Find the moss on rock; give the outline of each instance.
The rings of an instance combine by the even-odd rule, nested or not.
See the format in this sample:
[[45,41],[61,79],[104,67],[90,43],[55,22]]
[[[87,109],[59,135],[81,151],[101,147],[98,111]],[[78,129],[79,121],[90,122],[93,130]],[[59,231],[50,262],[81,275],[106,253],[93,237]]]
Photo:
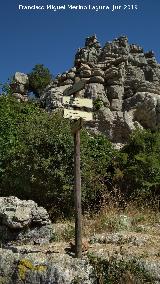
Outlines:
[[43,272],[46,271],[47,267],[44,265],[35,265],[29,260],[24,258],[20,260],[18,266],[18,273],[21,280],[25,280],[26,276],[26,272],[30,270],[31,271],[39,272]]

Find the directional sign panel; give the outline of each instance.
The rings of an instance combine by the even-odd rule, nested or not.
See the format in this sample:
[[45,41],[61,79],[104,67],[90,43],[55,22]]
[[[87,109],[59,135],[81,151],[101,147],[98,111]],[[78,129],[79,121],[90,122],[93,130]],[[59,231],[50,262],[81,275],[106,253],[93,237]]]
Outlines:
[[[76,83],[71,87],[70,87],[63,92],[63,98],[64,114],[64,118],[67,118],[73,120],[77,120],[80,118],[81,118],[86,121],[92,121],[93,119],[93,113],[92,115],[93,107],[93,103],[92,99],[85,98],[81,98],[77,97],[79,91],[85,88],[85,81],[81,80],[80,81]],[[76,97],[75,95],[76,93]]]
[[85,111],[70,109],[64,109],[64,118],[73,119],[71,120],[76,120],[80,118],[82,118],[86,121],[92,121],[93,119],[93,114],[94,113]]
[[92,99],[84,98],[80,98],[76,97],[74,98],[66,96],[63,96],[63,105],[68,107],[69,106],[73,107],[73,108],[75,107],[82,108],[84,107],[92,110],[93,108],[93,103]]
[[64,96],[69,96],[78,92],[83,89],[84,89],[85,85],[85,81],[81,80],[80,81],[74,84],[73,85],[73,86],[68,88],[63,92]]

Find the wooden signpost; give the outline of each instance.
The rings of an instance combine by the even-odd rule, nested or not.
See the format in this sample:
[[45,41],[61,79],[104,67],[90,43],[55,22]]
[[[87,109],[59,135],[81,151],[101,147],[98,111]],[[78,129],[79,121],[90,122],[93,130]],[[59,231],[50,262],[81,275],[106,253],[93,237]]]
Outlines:
[[[75,255],[78,259],[82,257],[82,219],[81,198],[81,182],[80,159],[80,131],[83,126],[84,121],[89,121],[93,120],[93,116],[92,111],[93,106],[92,99],[78,98],[78,92],[84,88],[85,86],[84,82],[79,81],[79,82],[75,84],[64,92],[63,100],[64,110],[64,118],[70,118],[73,122],[71,125],[71,131],[74,137],[74,193],[75,215]],[[76,92],[76,98],[74,95]]]

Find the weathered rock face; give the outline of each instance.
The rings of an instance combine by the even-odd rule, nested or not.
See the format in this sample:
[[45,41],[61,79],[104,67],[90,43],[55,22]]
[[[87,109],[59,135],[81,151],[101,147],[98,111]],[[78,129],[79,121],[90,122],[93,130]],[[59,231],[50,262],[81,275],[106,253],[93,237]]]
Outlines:
[[27,200],[20,200],[16,197],[0,197],[0,238],[2,242],[15,241],[36,243],[47,242],[50,240],[52,232],[51,223],[49,216],[47,212],[43,207],[39,207],[34,201],[30,200],[26,201]]
[[[131,131],[137,127],[144,128],[148,128],[152,130],[156,130],[160,128],[160,66],[157,62],[152,51],[144,53],[143,48],[135,44],[129,44],[127,36],[122,36],[116,39],[111,42],[107,42],[102,48],[95,35],[86,39],[85,47],[78,50],[75,56],[75,60],[74,67],[62,74],[58,74],[56,78],[52,82],[41,94],[40,100],[43,106],[49,111],[63,106],[62,102],[63,92],[69,87],[80,80],[86,81],[85,89],[80,92],[80,96],[89,97],[101,101],[101,107],[95,111],[97,123],[95,123],[94,130],[105,133],[113,143],[125,143]],[[24,81],[17,78],[18,82]]]

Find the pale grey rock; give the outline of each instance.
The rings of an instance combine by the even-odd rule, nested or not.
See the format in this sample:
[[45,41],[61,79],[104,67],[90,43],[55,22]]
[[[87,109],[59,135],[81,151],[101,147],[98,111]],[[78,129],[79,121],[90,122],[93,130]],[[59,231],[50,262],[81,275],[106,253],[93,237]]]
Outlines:
[[27,75],[23,73],[19,72],[16,72],[13,78],[13,80],[17,83],[24,85],[28,85],[29,84],[29,80]]
[[[29,83],[29,79],[27,75],[23,73],[18,72],[17,71],[13,77],[13,81],[10,85],[12,94],[13,93],[18,93],[25,96],[26,97],[26,95],[28,92]],[[25,98],[26,99],[20,99],[20,100],[20,101],[24,101],[27,99]],[[17,98],[18,100],[19,100],[19,98]]]
[[139,53],[143,54],[143,48],[135,44],[131,44],[130,47],[130,53]]
[[27,93],[27,90],[25,85],[21,84],[16,84],[15,91],[18,93],[22,94],[22,95]]
[[61,86],[64,86],[69,85],[69,86],[73,84],[73,80],[69,79],[64,80],[66,81],[61,82]]
[[85,47],[89,47],[92,48],[92,47],[96,48],[100,48],[100,44],[97,39],[96,35],[94,35],[90,37],[87,37],[85,43]]
[[52,225],[48,224],[40,226],[39,225],[35,223],[36,224],[32,227],[28,227],[25,229],[18,232],[15,239],[11,238],[11,244],[12,246],[12,241],[16,242],[19,244],[27,243],[32,244],[39,244],[37,245],[47,244],[50,242],[53,236],[53,230]]
[[96,276],[95,272],[93,268],[89,263],[87,258],[80,259],[76,259],[72,257],[65,254],[46,254],[42,252],[22,253],[17,253],[10,250],[4,249],[0,249],[0,280],[7,281],[0,283],[13,284],[19,284],[24,283],[33,284],[46,284],[50,283],[57,284],[71,284],[75,283],[84,284],[94,284],[96,280]]
[[118,38],[120,39],[116,39],[111,42],[107,42],[103,49],[102,50],[100,57],[100,60],[101,62],[106,60],[108,56],[109,57],[114,57],[116,58],[120,56],[118,55],[128,55],[129,53],[129,49],[128,38],[124,36],[124,37],[122,36]]
[[85,64],[81,63],[79,70],[83,71],[86,70],[91,70],[91,67],[87,64]]
[[160,95],[160,84],[150,82],[146,81],[145,82],[143,81],[140,83],[139,84],[137,88],[137,92],[141,92],[152,93],[159,95]]
[[122,100],[118,99],[112,99],[111,104],[110,110],[111,109],[113,111],[118,111],[122,109]]
[[42,207],[38,207],[38,206],[34,201],[30,200],[21,200],[16,197],[12,196],[10,197],[0,197],[0,216],[1,224],[14,229],[20,229],[27,226],[32,223],[33,224],[34,223],[42,225],[50,224],[49,216],[46,210]]
[[114,121],[114,116],[111,110],[110,109],[103,106],[104,107],[101,107],[97,114],[98,124],[98,131],[101,133],[105,134],[106,136],[111,138],[112,136],[112,128]]
[[100,55],[101,48],[99,43],[95,35],[91,37],[87,38],[86,37],[85,48],[80,48],[76,54],[75,59],[75,64],[76,66],[79,62],[84,63],[89,63],[87,62],[93,63],[97,63],[99,55]]
[[12,93],[12,96],[16,98],[17,100],[17,101],[21,102],[25,102],[28,101],[28,96],[24,95],[23,95],[20,93]]
[[[46,284],[50,283],[57,284],[71,284],[75,283],[84,284],[94,284],[99,282],[99,274],[97,274],[97,267],[101,262],[100,269],[101,275],[107,275],[107,269],[110,274],[114,273],[118,278],[121,283],[130,283],[130,281],[126,282],[126,278],[122,278],[125,274],[125,269],[122,275],[122,268],[126,268],[126,270],[131,272],[132,282],[135,283],[142,283],[143,276],[148,279],[149,283],[157,284],[160,283],[160,260],[152,258],[137,257],[131,254],[118,253],[117,250],[111,254],[103,251],[101,244],[108,244],[119,247],[125,244],[129,245],[133,245],[137,247],[141,247],[145,246],[149,239],[143,236],[141,237],[128,236],[123,234],[108,234],[104,235],[95,235],[91,240],[92,243],[101,243],[92,254],[93,259],[95,259],[97,265],[92,266],[86,256],[81,259],[76,259],[63,253],[54,253],[48,249],[49,254],[44,248],[39,247],[38,249],[31,246],[25,249],[26,246],[19,248],[14,247],[9,249],[0,248],[0,279],[1,283],[10,284],[20,284],[24,283],[33,284]],[[105,281],[110,280],[105,277]]]
[[148,128],[152,130],[158,130],[160,127],[160,126],[157,122],[157,110],[157,95],[150,93],[145,94],[145,95],[143,103],[139,103],[134,115],[135,119],[145,128]]
[[107,89],[105,89],[104,85],[99,83],[90,83],[86,85],[86,88],[84,93],[84,97],[91,98],[94,100],[98,99],[102,100],[103,104],[105,107],[109,107],[110,105],[107,95]]
[[[98,131],[103,133],[110,138],[113,143],[116,143],[125,144],[128,136],[129,136],[132,130],[132,129],[129,124],[128,121],[125,120],[124,113],[121,111],[112,111],[108,108],[107,108],[104,107],[99,110],[97,115],[98,117]],[[120,140],[121,142],[121,143],[119,142]]]
[[33,242],[38,240],[36,239],[45,239],[49,240],[51,237],[51,230],[50,226],[51,222],[49,216],[47,212],[43,207],[39,207],[34,201],[30,200],[26,201],[27,200],[21,200],[16,197],[10,196],[12,197],[0,197],[0,237],[3,242],[10,241],[19,241],[28,240]]
[[[75,83],[77,83],[82,79],[80,77],[76,76],[75,79]],[[84,79],[83,78],[83,80],[84,80]]]
[[76,72],[76,67],[74,67],[70,69],[70,72]]
[[144,92],[137,92],[134,96],[125,100],[125,105],[124,103],[125,109],[134,109],[134,113],[133,120],[139,122],[139,123],[142,127],[151,129],[152,130],[157,130],[160,128],[159,119],[159,97],[157,94]]
[[63,92],[72,85],[66,85],[62,86],[62,85],[57,87],[47,86],[46,89],[41,93],[40,100],[41,104],[49,111],[53,110],[57,108],[61,108],[63,107],[62,100],[63,96]]
[[128,128],[129,132],[130,133],[137,128],[142,129],[143,129],[143,128],[139,122],[138,121],[134,121],[134,114],[135,110],[133,109],[134,110],[126,111],[124,113],[124,120],[126,124],[126,128]]
[[[144,71],[139,67],[132,66],[131,64],[128,64],[125,69],[125,82],[126,86],[128,84],[129,86],[134,87],[134,82],[136,81],[140,82],[145,81],[145,78]],[[133,86],[132,85],[133,83]]]
[[73,80],[75,77],[75,73],[73,72],[68,72],[67,75],[67,79],[69,79]]
[[[129,235],[124,233],[119,233],[119,232],[117,233],[99,234],[93,235],[95,236],[90,239],[90,243],[116,244],[117,245],[130,244],[134,246],[138,246],[139,247],[144,245],[148,243],[147,242],[151,240],[151,237],[147,235],[146,236],[142,235],[144,236]],[[129,226],[128,223],[129,222],[128,217],[125,219],[128,219],[124,221],[124,215],[123,217],[123,222],[125,222],[125,225],[120,223],[119,225],[123,227],[123,228]],[[120,218],[122,218],[121,216]],[[127,225],[126,223],[127,221]]]

